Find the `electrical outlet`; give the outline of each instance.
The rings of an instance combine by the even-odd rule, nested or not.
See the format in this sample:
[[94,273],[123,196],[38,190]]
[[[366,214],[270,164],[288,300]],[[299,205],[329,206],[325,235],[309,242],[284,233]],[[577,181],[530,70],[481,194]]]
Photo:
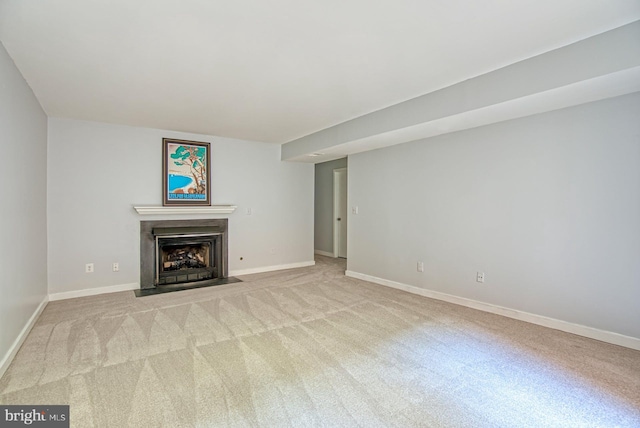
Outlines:
[[94,271],[94,264],[92,263],[87,263],[85,266],[85,273],[93,273]]
[[119,264],[118,262],[114,262],[112,265],[112,271],[114,272],[118,272],[119,270]]
[[419,262],[421,261],[417,262],[417,271],[420,272],[424,272],[424,262]]
[[476,281],[480,283],[484,283],[485,281],[485,273],[483,272],[477,272],[477,276]]

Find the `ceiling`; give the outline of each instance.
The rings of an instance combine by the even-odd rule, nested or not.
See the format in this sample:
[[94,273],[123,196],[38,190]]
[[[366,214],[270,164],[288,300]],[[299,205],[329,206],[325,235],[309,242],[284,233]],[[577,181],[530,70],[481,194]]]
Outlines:
[[189,132],[281,144],[380,109],[434,91],[640,19],[640,0],[481,0],[375,0],[308,1],[300,0],[54,0],[0,0],[0,39],[47,113],[52,116]]

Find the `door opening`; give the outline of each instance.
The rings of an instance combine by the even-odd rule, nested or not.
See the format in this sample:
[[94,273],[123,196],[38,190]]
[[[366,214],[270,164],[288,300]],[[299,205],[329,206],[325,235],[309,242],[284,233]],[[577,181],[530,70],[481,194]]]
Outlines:
[[347,200],[348,179],[347,168],[339,168],[333,171],[334,175],[333,179],[334,189],[334,257],[347,258]]

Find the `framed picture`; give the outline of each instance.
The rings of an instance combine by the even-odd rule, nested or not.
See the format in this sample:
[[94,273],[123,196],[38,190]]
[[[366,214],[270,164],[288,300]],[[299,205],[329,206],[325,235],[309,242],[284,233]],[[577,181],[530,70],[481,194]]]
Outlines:
[[163,206],[181,205],[188,206],[196,205],[211,206],[210,187],[210,143],[163,138]]

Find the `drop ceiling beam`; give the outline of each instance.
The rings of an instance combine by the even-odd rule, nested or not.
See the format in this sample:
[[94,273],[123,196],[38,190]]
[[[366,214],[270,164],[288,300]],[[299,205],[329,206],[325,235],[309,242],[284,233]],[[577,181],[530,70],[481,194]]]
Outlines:
[[[640,20],[569,45],[504,67],[419,97],[365,115],[284,144],[282,144],[281,160],[318,163],[356,153],[479,126],[634,92],[640,91]],[[321,156],[308,156],[319,152]]]

